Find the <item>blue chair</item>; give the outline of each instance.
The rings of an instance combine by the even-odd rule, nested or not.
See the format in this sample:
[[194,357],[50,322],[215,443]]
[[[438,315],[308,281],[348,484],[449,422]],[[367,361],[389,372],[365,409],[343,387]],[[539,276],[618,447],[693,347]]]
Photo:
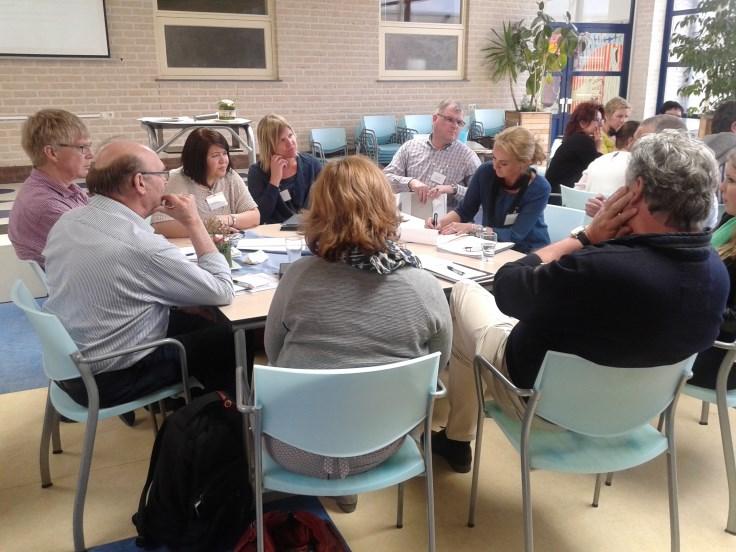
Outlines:
[[729,391],[727,387],[728,377],[736,360],[736,343],[727,343],[716,341],[714,346],[727,351],[718,371],[715,390],[702,388],[694,385],[686,384],[683,389],[683,394],[702,400],[701,425],[707,425],[709,406],[712,403],[717,405],[729,493],[729,507],[726,528],[727,533],[736,534],[736,465],[728,409],[736,406],[736,390]]
[[[525,552],[533,551],[533,536],[530,469],[543,469],[571,473],[596,474],[596,495],[599,490],[602,473],[625,470],[645,463],[662,454],[667,453],[671,540],[672,551],[679,551],[679,534],[674,426],[676,405],[680,390],[691,373],[694,355],[680,362],[670,365],[632,369],[603,366],[570,354],[548,351],[532,389],[519,389],[482,356],[475,357],[475,380],[479,409],[468,525],[474,527],[484,416],[493,418],[521,457],[521,469]],[[482,373],[487,371],[515,395],[527,400],[523,420],[509,417],[494,401],[483,401]],[[561,427],[559,431],[539,430],[531,426],[536,415]],[[666,418],[666,432],[662,435],[649,422],[663,411]]]
[[381,166],[389,165],[394,155],[401,145],[397,133],[396,118],[392,115],[378,115],[376,116],[363,116],[357,134],[357,152],[373,158],[375,162]]
[[505,110],[501,109],[475,109],[471,115],[470,120],[470,140],[476,140],[483,137],[493,137],[504,129],[505,125]]
[[[237,370],[238,406],[245,416],[250,416],[255,450],[255,490],[258,551],[263,552],[263,512],[262,493],[267,489],[294,494],[318,496],[340,496],[368,492],[399,484],[397,528],[403,524],[403,481],[425,473],[426,481],[429,551],[435,551],[435,542],[431,442],[431,422],[434,399],[445,395],[444,388],[437,392],[439,353],[374,367],[330,370],[294,369],[255,365],[253,374],[254,390],[252,405],[246,404],[245,399],[249,392],[242,367]],[[403,443],[397,452],[386,461],[371,470],[342,479],[318,479],[290,472],[275,462],[262,445],[263,435],[268,435],[290,445],[315,454],[337,457],[350,457],[373,452],[403,437]],[[426,443],[423,453],[408,433],[423,422]]]
[[544,220],[547,225],[551,244],[568,236],[573,229],[583,224],[586,216],[585,212],[580,210],[548,204],[544,211]]
[[403,142],[413,138],[416,134],[427,135],[432,134],[432,114],[427,114],[423,115],[405,115],[401,118],[399,127],[396,129],[401,136],[401,142]]
[[[83,357],[67,332],[55,315],[41,311],[27,287],[19,280],[14,285],[11,291],[12,300],[25,314],[37,334],[42,346],[44,373],[50,379],[44,417],[40,451],[40,461],[42,488],[52,486],[49,464],[49,447],[52,431],[56,431],[54,438],[54,453],[62,452],[58,436],[58,413],[76,422],[86,422],[85,433],[73,513],[73,534],[75,551],[85,551],[83,524],[84,507],[98,419],[104,419],[122,414],[182,393],[189,403],[189,391],[185,349],[179,341],[168,338],[94,357]],[[98,390],[89,364],[140,351],[155,348],[163,345],[172,345],[178,350],[183,382],[168,386],[136,400],[107,408],[100,408]],[[86,407],[76,403],[56,382],[80,377],[84,381],[90,406]]]
[[323,165],[330,159],[338,159],[348,155],[346,132],[344,128],[321,128],[310,130],[310,142],[312,155],[320,160]]

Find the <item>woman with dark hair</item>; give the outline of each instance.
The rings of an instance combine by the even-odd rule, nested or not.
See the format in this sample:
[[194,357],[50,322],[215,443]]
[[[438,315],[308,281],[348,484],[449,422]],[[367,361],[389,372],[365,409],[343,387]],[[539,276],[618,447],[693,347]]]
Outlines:
[[[193,194],[200,216],[205,222],[209,219],[217,219],[224,226],[237,230],[245,229],[258,225],[260,221],[260,214],[256,204],[242,179],[232,167],[229,155],[229,144],[223,135],[216,131],[208,128],[196,128],[187,138],[182,151],[182,167],[171,171],[165,193],[182,194]],[[188,237],[186,230],[181,224],[164,213],[155,213],[151,221],[156,231],[168,238]]]
[[[269,363],[274,366],[310,369],[350,368],[373,366],[414,358],[437,351],[441,352],[440,367],[447,364],[451,347],[452,323],[446,298],[437,280],[422,268],[416,256],[396,243],[399,220],[391,187],[380,169],[368,157],[352,156],[325,165],[311,190],[310,209],[305,213],[304,228],[305,239],[314,256],[303,257],[290,266],[276,289],[267,318],[264,344]],[[319,456],[267,437],[265,444],[273,459],[291,471],[325,479],[336,479],[363,472],[383,462],[397,450],[400,441],[359,457],[335,458]],[[353,511],[357,498],[340,497],[337,502],[344,511]]]
[[574,109],[566,126],[562,143],[551,160],[545,174],[547,179],[551,185],[553,193],[559,193],[561,184],[572,188],[579,180],[583,172],[593,160],[600,156],[601,136],[601,131],[604,114],[603,106],[596,102],[582,102]]

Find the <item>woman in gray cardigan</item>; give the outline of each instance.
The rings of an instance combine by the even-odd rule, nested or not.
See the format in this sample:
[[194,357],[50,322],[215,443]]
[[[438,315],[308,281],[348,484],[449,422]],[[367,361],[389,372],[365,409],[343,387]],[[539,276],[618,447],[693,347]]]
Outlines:
[[[270,363],[274,366],[321,369],[362,367],[385,364],[441,351],[441,367],[447,364],[451,347],[452,325],[447,300],[437,280],[422,268],[417,257],[394,241],[400,221],[391,189],[383,174],[367,157],[354,156],[327,164],[312,187],[310,207],[304,222],[305,239],[314,256],[301,258],[292,265],[279,284],[269,311],[265,332],[265,348]],[[359,473],[380,464],[394,453],[400,442],[363,456],[350,458],[328,458],[303,451],[267,437],[266,446],[273,459],[290,470],[312,476],[333,479]],[[344,511],[353,511],[357,498],[341,497],[338,503]]]

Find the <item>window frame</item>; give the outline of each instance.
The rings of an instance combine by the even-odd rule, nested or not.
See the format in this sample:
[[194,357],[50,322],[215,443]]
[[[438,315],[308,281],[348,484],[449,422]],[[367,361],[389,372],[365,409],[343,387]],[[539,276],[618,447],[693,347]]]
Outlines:
[[[378,5],[379,29],[379,80],[405,81],[432,80],[463,80],[465,76],[467,58],[466,54],[468,11],[468,0],[461,0],[460,8],[461,12],[460,23],[455,24],[391,21],[382,21],[380,1]],[[434,36],[454,36],[458,38],[457,59],[457,69],[453,70],[386,70],[386,34],[396,34]]]
[[[164,80],[278,80],[275,54],[276,50],[275,45],[274,0],[266,0],[267,15],[237,14],[228,13],[160,10],[159,11],[156,0],[152,0],[154,8],[154,30],[159,79]],[[210,27],[262,29],[264,33],[265,59],[266,67],[261,69],[255,68],[216,68],[170,67],[168,63],[165,40],[165,29],[166,25],[173,26]]]

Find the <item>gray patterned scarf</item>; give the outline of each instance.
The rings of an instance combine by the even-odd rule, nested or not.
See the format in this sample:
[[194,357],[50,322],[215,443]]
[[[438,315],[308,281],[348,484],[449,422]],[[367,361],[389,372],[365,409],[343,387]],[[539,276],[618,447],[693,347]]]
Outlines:
[[417,268],[421,268],[420,259],[409,250],[401,247],[391,240],[386,240],[386,250],[369,255],[356,247],[344,252],[341,256],[339,260],[360,270],[365,270],[375,272],[382,275],[389,274],[405,266],[412,266]]

